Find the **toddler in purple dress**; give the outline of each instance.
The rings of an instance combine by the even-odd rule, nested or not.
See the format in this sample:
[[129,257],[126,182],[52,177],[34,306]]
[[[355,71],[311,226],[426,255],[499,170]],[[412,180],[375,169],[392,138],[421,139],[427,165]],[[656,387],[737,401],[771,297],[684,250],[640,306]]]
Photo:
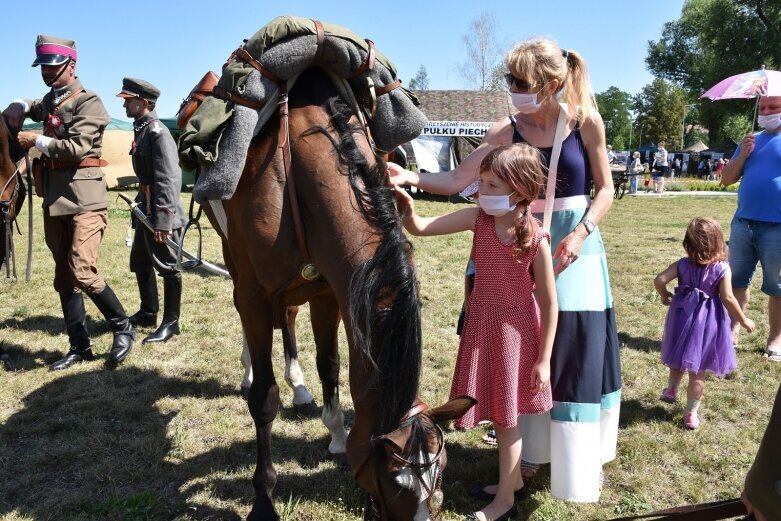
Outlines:
[[[676,403],[678,390],[684,372],[688,372],[687,404],[683,419],[684,427],[696,430],[700,422],[697,412],[704,391],[706,371],[722,377],[737,368],[735,351],[731,334],[731,318],[750,332],[756,328],[754,322],[745,316],[732,292],[730,268],[726,261],[727,251],[722,231],[718,222],[710,218],[699,217],[692,220],[687,229],[683,242],[687,256],[675,262],[656,277],[654,283],[664,305],[669,306],[662,343],[661,356],[663,363],[670,368],[668,384],[659,399],[668,403]],[[677,278],[678,284],[674,294],[667,289],[667,285]]]

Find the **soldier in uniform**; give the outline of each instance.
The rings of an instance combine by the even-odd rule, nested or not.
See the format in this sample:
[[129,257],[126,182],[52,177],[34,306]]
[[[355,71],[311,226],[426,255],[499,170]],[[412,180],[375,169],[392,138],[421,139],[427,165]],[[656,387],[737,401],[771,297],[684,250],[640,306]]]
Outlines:
[[108,367],[114,367],[126,358],[133,346],[134,330],[118,298],[104,280],[97,267],[100,246],[107,223],[108,194],[101,166],[108,164],[100,159],[103,134],[110,119],[100,98],[94,93],[85,89],[76,75],[76,49],[74,41],[39,35],[36,44],[36,59],[31,66],[41,66],[42,81],[51,89],[41,100],[15,100],[2,112],[11,127],[20,128],[25,116],[44,123],[44,135],[23,131],[18,133],[18,141],[26,150],[35,147],[42,153],[40,183],[43,200],[45,242],[52,253],[55,264],[54,288],[59,294],[70,345],[67,355],[52,365],[49,370],[63,370],[78,362],[94,359],[87,330],[83,293],[91,299],[105,318],[114,334],[112,345],[106,361]]
[[167,127],[160,122],[154,108],[160,92],[154,85],[143,80],[124,77],[121,91],[117,96],[125,99],[124,104],[127,116],[134,119],[134,139],[131,150],[133,168],[139,180],[139,191],[136,201],[146,214],[154,229],[154,233],[141,223],[135,223],[135,233],[130,256],[130,270],[136,274],[141,302],[139,311],[130,317],[130,322],[137,326],[156,327],[159,306],[155,269],[163,279],[164,297],[164,309],[161,325],[150,335],[143,339],[143,343],[163,342],[180,333],[179,322],[182,288],[181,274],[176,264],[177,252],[167,243],[168,239],[178,242],[182,228],[186,222],[180,199],[182,173],[178,163],[177,146]]

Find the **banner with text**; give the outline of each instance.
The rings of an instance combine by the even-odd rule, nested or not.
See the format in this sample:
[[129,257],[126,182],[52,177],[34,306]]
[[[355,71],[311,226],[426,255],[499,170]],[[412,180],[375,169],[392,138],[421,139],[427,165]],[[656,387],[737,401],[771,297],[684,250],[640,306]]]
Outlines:
[[464,136],[469,137],[483,137],[487,131],[493,124],[489,122],[468,122],[446,121],[429,121],[424,128],[421,135],[426,136],[460,137]]

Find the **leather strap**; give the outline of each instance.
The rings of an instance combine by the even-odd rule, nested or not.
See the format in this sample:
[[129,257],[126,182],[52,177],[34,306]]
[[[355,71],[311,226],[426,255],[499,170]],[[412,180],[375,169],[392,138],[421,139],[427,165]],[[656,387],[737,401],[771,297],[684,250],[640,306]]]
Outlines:
[[369,49],[368,54],[366,59],[353,74],[348,77],[349,80],[354,79],[358,77],[362,74],[367,71],[373,70],[375,62],[376,55],[376,51],[373,40],[366,39]]
[[382,87],[376,88],[375,89],[376,96],[378,96],[389,93],[397,88],[401,86],[401,81],[402,80],[398,79],[393,82]]
[[294,178],[292,174],[292,169],[289,130],[289,115],[287,83],[283,81],[279,83],[279,96],[278,100],[280,123],[278,138],[278,145],[281,150],[286,180],[291,206],[291,211],[293,219],[297,243],[304,258],[304,264],[308,264],[310,260],[310,256],[306,245],[297,197],[297,193]]
[[54,170],[70,168],[74,168],[103,167],[108,166],[109,163],[105,160],[98,158],[86,158],[79,161],[55,160],[45,158],[43,160],[45,169]]
[[213,88],[212,95],[217,98],[253,109],[258,110],[263,107],[264,103],[259,101],[248,98],[236,93],[229,91],[218,85]]
[[254,68],[260,73],[272,81],[277,82],[281,81],[276,76],[267,69],[244,48],[241,47],[236,50],[234,54],[239,58]]
[[[86,91],[84,89],[80,89],[73,92],[63,99],[53,107],[51,114],[59,114],[59,110],[62,105],[69,100],[73,98],[74,99]],[[51,127],[48,117],[44,127],[43,135],[57,139],[57,135],[55,129]]]
[[738,499],[731,499],[722,501],[675,507],[668,509],[661,510],[646,514],[626,517],[616,518],[610,521],[628,521],[642,519],[655,518],[659,520],[692,521],[714,521],[726,519],[747,514],[746,506]]
[[323,50],[324,36],[325,38],[323,24],[318,20],[313,20],[315,26],[316,34],[316,38],[317,48],[315,56],[315,63],[319,63],[322,58]]

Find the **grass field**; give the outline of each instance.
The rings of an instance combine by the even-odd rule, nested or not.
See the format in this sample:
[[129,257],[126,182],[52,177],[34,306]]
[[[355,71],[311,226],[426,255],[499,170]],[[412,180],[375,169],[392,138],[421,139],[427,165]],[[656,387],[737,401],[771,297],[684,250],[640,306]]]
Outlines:
[[[9,283],[0,278],[0,341],[16,360],[17,372],[0,372],[0,520],[148,520],[243,519],[254,498],[250,480],[255,463],[254,428],[245,403],[239,395],[241,332],[231,298],[231,282],[191,271],[184,276],[182,335],[163,345],[137,346],[118,371],[106,371],[101,362],[87,363],[57,374],[46,369],[68,349],[58,299],[51,286],[53,264],[43,239],[40,208],[35,208],[36,224],[32,281]],[[520,510],[533,521],[603,519],[670,506],[737,497],[763,432],[781,373],[781,364],[768,363],[760,356],[767,333],[767,302],[756,279],[748,314],[759,324],[756,333],[742,336],[738,350],[740,369],[728,379],[709,379],[701,410],[703,426],[694,433],[681,427],[682,409],[656,400],[668,376],[658,357],[665,310],[653,289],[652,278],[683,253],[680,244],[686,224],[694,215],[714,215],[727,230],[736,200],[730,197],[626,197],[615,204],[601,226],[606,243],[621,344],[624,385],[617,459],[605,467],[606,479],[600,504],[577,505],[556,501],[549,492],[549,473],[544,467],[531,482],[533,494]],[[291,390],[282,386],[283,409],[273,428],[272,453],[279,475],[276,493],[278,511],[288,520],[359,520],[364,498],[349,474],[326,459],[327,431],[318,419],[301,419],[290,412]],[[432,405],[446,401],[458,343],[454,328],[462,300],[462,274],[471,243],[471,234],[414,240],[423,307],[424,357],[420,396]],[[496,450],[479,442],[484,430],[446,433],[449,461],[444,480],[445,520],[455,520],[480,506],[465,494],[472,481],[493,481],[497,471]],[[109,228],[102,247],[101,270],[130,313],[139,306],[135,280],[127,268],[129,250],[124,242],[130,212],[112,197]],[[321,404],[306,306],[299,316],[298,336],[307,383]],[[112,338],[94,305],[87,306],[95,353],[104,356]],[[420,215],[435,215],[458,207],[433,197],[416,203]],[[204,227],[204,257],[222,260],[215,232]],[[340,388],[348,422],[353,418],[345,365]],[[26,235],[16,239],[21,280],[26,259]],[[282,382],[281,337],[277,331],[276,374]],[[26,223],[26,208],[19,223]]]

